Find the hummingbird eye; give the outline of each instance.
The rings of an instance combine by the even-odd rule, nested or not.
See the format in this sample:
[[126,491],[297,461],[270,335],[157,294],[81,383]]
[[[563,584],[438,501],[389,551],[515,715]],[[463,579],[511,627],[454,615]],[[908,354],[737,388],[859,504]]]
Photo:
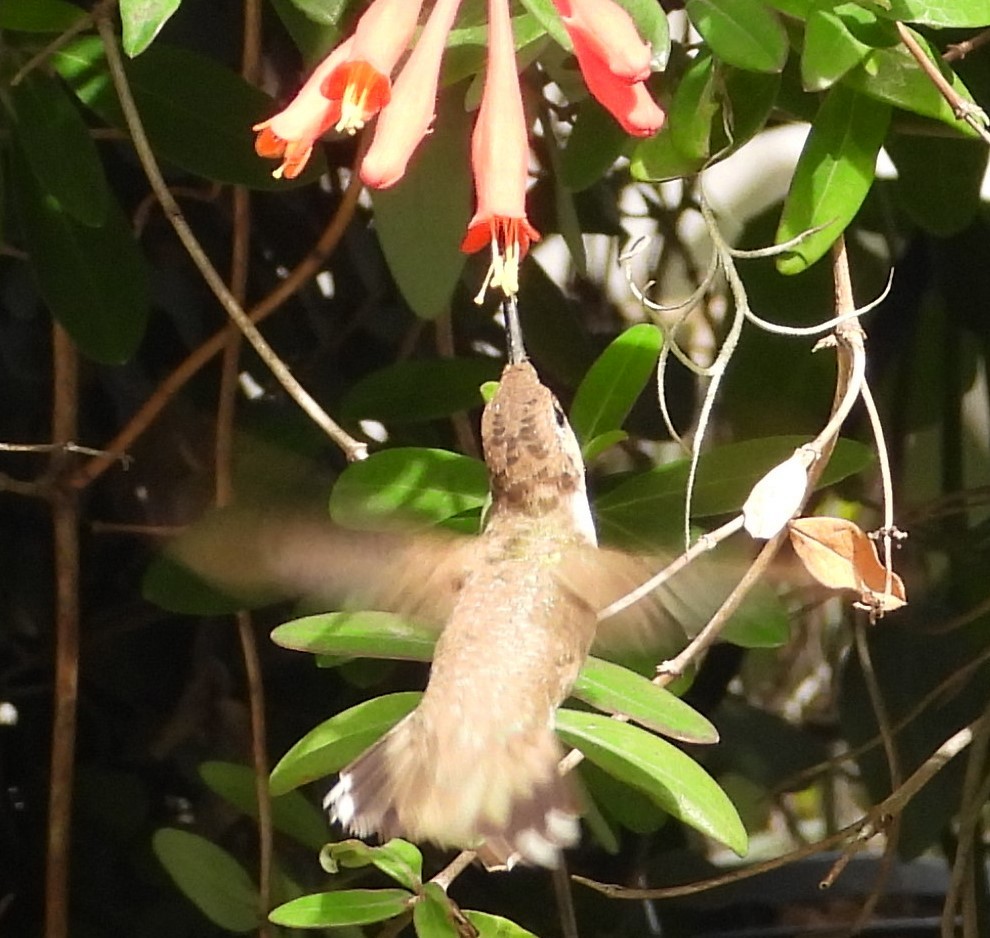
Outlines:
[[555,399],[553,403],[554,416],[558,427],[563,428],[566,424],[566,417],[562,408],[558,402]]

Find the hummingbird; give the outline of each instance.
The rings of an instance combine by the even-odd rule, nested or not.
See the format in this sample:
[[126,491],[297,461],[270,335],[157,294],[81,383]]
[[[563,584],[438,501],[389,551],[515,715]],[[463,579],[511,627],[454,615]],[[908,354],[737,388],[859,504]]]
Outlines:
[[398,837],[450,847],[477,849],[487,866],[558,865],[562,850],[577,843],[583,802],[576,779],[557,770],[564,752],[554,732],[554,712],[565,699],[592,647],[678,650],[685,637],[683,622],[705,622],[707,611],[696,609],[695,590],[677,592],[670,586],[619,615],[599,623],[598,612],[645,580],[657,562],[598,546],[579,443],[557,399],[525,358],[507,363],[496,392],[482,412],[481,437],[492,497],[482,533],[471,538],[427,534],[345,531],[326,522],[309,519],[228,522],[224,537],[208,526],[179,539],[173,554],[204,578],[233,589],[260,581],[291,586],[294,591],[323,596],[346,594],[366,607],[393,611],[435,626],[440,631],[426,689],[418,707],[342,771],[324,802],[333,819],[356,836]]

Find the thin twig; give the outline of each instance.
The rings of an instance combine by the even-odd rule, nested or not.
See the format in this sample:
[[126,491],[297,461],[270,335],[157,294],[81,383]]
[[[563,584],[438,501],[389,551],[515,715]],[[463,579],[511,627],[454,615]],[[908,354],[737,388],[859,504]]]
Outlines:
[[987,129],[988,121],[986,113],[978,106],[962,97],[940,71],[935,63],[931,60],[915,37],[914,33],[900,21],[896,24],[901,41],[918,63],[920,67],[951,108],[956,118],[965,122],[986,142],[990,143],[990,133]]
[[[71,847],[71,829],[77,721],[79,667],[79,519],[77,499],[73,491],[55,486],[53,508],[56,592],[55,601],[55,679],[48,821],[45,896],[45,938],[67,938],[69,921],[69,882]],[[72,341],[61,325],[56,322],[53,328],[54,387],[52,436],[55,442],[73,440],[77,436],[78,378],[78,353]],[[49,472],[53,480],[59,477],[62,455],[54,452]]]
[[[313,247],[305,257],[280,284],[250,310],[248,315],[253,323],[261,322],[277,309],[319,271],[340,241],[356,210],[360,196],[364,188],[357,171],[357,164],[362,155],[359,149],[348,184],[337,210]],[[203,367],[224,349],[229,335],[235,328],[233,324],[219,331],[195,350],[170,374],[158,386],[154,394],[148,399],[107,447],[109,452],[121,452],[131,447],[134,441],[144,433],[179,390]],[[85,488],[113,464],[113,460],[101,455],[92,460],[75,473],[69,483],[76,489]]]
[[981,717],[951,736],[906,780],[902,786],[856,821],[837,832],[815,843],[803,846],[779,857],[704,880],[673,887],[647,888],[629,887],[599,882],[579,876],[571,877],[576,881],[612,898],[635,900],[671,898],[695,894],[730,883],[741,881],[846,843],[855,838],[869,838],[882,827],[886,818],[902,812],[904,808],[931,779],[972,742],[974,734],[980,730],[985,717]]
[[943,61],[948,63],[965,58],[969,54],[986,44],[990,41],[990,29],[985,29],[973,37],[958,43],[948,44],[946,52],[942,55]]
[[202,276],[229,316],[288,393],[311,419],[340,447],[351,462],[367,457],[367,445],[353,438],[335,423],[299,383],[263,337],[231,293],[198,242],[166,184],[146,135],[127,80],[113,25],[106,15],[96,17],[96,23],[105,51],[110,72],[136,152],[148,179],[177,235]]
[[431,878],[430,882],[436,883],[446,892],[451,884],[475,859],[477,855],[476,851],[466,850],[460,853],[441,871]]

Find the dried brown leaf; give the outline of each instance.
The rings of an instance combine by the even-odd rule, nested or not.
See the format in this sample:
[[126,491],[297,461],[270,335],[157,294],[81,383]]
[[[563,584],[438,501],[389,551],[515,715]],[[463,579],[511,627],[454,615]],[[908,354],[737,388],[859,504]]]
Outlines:
[[795,552],[804,564],[810,575],[827,587],[834,589],[847,589],[855,591],[865,605],[880,612],[887,612],[906,604],[906,594],[902,580],[897,574],[891,573],[889,591],[887,587],[887,571],[879,559],[875,544],[855,523],[844,519],[829,517],[798,518],[790,523],[790,539]]

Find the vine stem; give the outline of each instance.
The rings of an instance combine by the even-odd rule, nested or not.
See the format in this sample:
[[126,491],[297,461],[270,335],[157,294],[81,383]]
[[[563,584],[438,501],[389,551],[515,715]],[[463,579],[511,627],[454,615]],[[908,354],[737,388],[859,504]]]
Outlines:
[[[55,610],[55,666],[54,709],[49,787],[45,897],[45,938],[65,938],[68,934],[72,804],[77,726],[79,663],[79,512],[76,494],[71,490],[54,484],[51,491],[54,534],[54,560],[56,583]],[[71,339],[56,321],[53,331],[54,392],[53,397],[53,438],[56,443],[66,443],[76,437],[78,420],[78,353]],[[62,464],[62,453],[54,452],[47,472],[51,480],[57,480]]]
[[138,158],[166,216],[196,267],[226,312],[287,392],[300,407],[342,450],[349,461],[361,460],[367,457],[367,444],[354,439],[329,416],[295,378],[264,338],[232,294],[200,245],[166,184],[143,127],[124,69],[123,62],[112,22],[104,12],[95,19],[105,52],[110,72]]

